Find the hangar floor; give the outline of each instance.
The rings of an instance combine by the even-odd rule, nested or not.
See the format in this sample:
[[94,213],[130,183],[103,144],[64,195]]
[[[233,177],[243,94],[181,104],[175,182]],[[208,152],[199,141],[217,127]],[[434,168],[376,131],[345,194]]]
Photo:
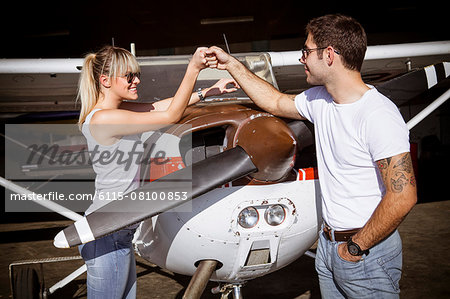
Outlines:
[[[402,224],[400,228],[404,249],[404,270],[401,282],[401,297],[410,299],[423,298],[450,298],[450,221],[449,217],[450,201],[443,201],[423,203],[418,204]],[[11,298],[9,284],[8,265],[14,261],[61,256],[73,256],[78,254],[76,249],[58,249],[52,246],[52,240],[55,234],[71,221],[48,221],[50,222],[16,223],[0,224],[0,298]],[[301,258],[283,269],[276,272],[249,282],[242,290],[244,298],[295,298],[299,299],[314,298],[321,298],[314,266],[314,260],[303,255]],[[138,286],[138,298],[181,298],[189,282],[190,277],[175,274],[160,268],[142,259],[137,256]],[[43,265],[46,286],[49,287],[82,265],[82,260],[76,260]],[[85,274],[53,294],[50,298],[86,298]],[[211,288],[216,287],[217,283],[209,283],[202,298],[220,298],[220,295],[214,295],[210,293]]]

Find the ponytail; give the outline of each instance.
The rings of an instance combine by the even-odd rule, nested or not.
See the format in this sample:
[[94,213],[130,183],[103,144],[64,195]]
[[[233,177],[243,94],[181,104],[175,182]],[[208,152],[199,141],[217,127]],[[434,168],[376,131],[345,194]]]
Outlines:
[[80,130],[87,116],[91,111],[97,102],[99,95],[99,82],[94,73],[94,62],[96,55],[94,54],[88,54],[85,58],[79,80],[78,87],[78,91],[77,100],[81,100],[81,109],[78,124]]

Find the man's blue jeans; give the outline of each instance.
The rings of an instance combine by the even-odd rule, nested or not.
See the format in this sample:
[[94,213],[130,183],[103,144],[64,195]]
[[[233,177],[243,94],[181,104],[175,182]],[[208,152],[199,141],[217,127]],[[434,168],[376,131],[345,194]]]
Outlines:
[[132,241],[135,229],[123,229],[112,234],[86,244],[79,246],[79,250],[87,266],[87,294],[89,299],[116,299],[128,298],[126,299],[136,298],[136,266]]
[[363,255],[361,260],[355,263],[343,259],[338,255],[337,246],[343,242],[330,241],[324,235],[323,231],[320,232],[315,264],[318,275],[322,298],[356,298],[360,299],[365,298],[399,298],[399,282],[401,277],[402,259],[402,245],[400,236],[397,229],[387,238],[375,246],[371,248],[368,255]]

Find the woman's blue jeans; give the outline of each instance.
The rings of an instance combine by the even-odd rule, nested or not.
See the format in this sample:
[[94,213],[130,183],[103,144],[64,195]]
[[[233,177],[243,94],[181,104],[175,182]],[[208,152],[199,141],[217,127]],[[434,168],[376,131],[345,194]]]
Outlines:
[[116,299],[128,298],[126,299],[136,298],[136,266],[132,241],[135,229],[123,229],[108,236],[79,246],[79,250],[87,266],[87,297],[90,299]]
[[338,255],[337,246],[343,242],[331,241],[327,239],[322,231],[320,232],[315,264],[318,275],[322,298],[356,298],[360,299],[367,298],[399,298],[399,282],[401,277],[402,261],[402,245],[400,236],[397,229],[387,238],[370,249],[369,255],[363,255],[361,260],[355,263],[343,259]]

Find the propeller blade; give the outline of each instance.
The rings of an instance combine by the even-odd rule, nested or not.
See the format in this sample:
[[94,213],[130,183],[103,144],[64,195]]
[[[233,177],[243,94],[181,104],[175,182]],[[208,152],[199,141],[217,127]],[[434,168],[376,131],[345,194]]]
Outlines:
[[450,75],[450,62],[443,62],[437,64],[431,65],[424,68],[412,71],[382,83],[376,86],[377,90],[394,101],[405,101],[410,99],[429,89]]
[[[242,147],[238,146],[179,170],[143,186],[131,192],[121,200],[116,200],[109,203],[58,233],[54,240],[54,245],[59,248],[67,248],[86,243],[166,211],[174,208],[192,199],[208,192],[226,183],[242,177],[258,170]],[[147,192],[176,192],[178,183],[173,184],[184,180],[187,184],[180,184],[182,189],[186,192],[186,186],[192,187],[187,196],[187,200],[131,200],[131,193],[141,194]],[[190,177],[192,172],[192,181],[186,181],[186,177]]]

